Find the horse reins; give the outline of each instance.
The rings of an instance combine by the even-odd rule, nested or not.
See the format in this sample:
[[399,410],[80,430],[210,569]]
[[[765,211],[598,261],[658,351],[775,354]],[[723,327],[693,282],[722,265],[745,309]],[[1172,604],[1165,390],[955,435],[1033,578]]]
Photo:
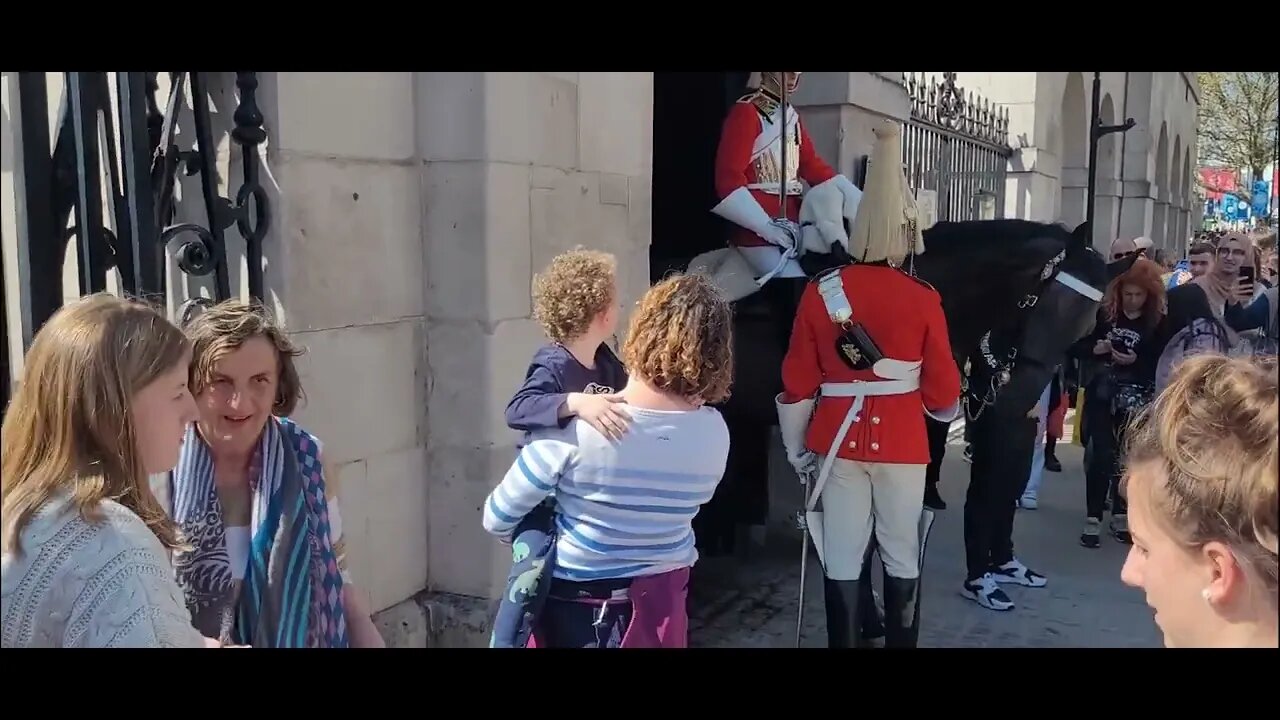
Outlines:
[[[1009,383],[1015,366],[1018,352],[1017,343],[1010,348],[1006,360],[1002,362],[996,358],[990,347],[991,330],[988,330],[979,340],[979,350],[992,373],[987,390],[975,414],[970,411],[969,372],[965,372],[962,378],[962,403],[965,411],[966,421],[977,421],[987,407],[994,404],[1001,389]],[[1038,301],[1038,295],[1058,271],[1058,267],[1065,258],[1067,252],[1065,248],[1045,264],[1040,276],[1040,282],[1035,291],[1026,294],[1017,304],[1018,311],[1034,308]],[[1021,328],[1019,336],[1025,331],[1025,324],[1028,316],[1022,315],[1018,324]]]

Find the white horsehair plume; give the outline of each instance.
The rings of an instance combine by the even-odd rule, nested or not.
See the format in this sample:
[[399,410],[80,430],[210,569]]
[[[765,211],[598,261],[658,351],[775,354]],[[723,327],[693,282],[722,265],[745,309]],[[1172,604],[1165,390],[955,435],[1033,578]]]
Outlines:
[[864,183],[863,193],[850,234],[850,254],[854,260],[861,262],[876,262],[887,261],[895,265],[901,265],[909,254],[923,254],[925,250],[915,198],[908,185],[902,166],[901,127],[896,121],[885,120],[874,132],[876,139],[869,162],[868,175]]

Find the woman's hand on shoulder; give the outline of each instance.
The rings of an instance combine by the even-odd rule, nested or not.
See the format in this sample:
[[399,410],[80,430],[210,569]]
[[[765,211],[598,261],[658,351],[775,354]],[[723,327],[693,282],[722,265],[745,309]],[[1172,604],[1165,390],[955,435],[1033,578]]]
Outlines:
[[597,394],[571,393],[566,401],[570,411],[609,439],[618,439],[624,434],[629,424],[630,418],[621,405],[624,401],[620,394]]

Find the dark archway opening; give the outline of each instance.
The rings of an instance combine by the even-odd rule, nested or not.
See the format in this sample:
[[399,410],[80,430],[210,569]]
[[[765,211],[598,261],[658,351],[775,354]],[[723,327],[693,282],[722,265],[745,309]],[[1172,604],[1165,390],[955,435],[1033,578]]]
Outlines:
[[717,203],[714,185],[714,162],[722,125],[730,106],[745,93],[750,72],[655,72],[654,77],[653,126],[652,234],[650,250],[651,281],[656,281],[672,269],[682,269],[689,260],[701,253],[725,245],[727,222],[709,212]]

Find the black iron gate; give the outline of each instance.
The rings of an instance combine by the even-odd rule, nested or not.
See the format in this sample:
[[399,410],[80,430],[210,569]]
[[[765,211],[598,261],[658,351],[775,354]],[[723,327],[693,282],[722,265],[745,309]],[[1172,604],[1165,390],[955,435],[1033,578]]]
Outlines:
[[[168,73],[169,93],[163,109],[157,102],[160,73],[114,73],[116,95],[113,109],[109,72],[65,72],[65,92],[52,141],[50,135],[49,98],[46,72],[17,73],[19,105],[13,133],[22,154],[18,260],[20,323],[5,323],[4,375],[0,379],[5,408],[9,399],[8,333],[21,333],[25,344],[64,302],[63,271],[68,246],[74,238],[79,270],[78,294],[108,290],[108,272],[116,269],[123,294],[164,303],[170,295],[166,280],[170,244],[180,271],[191,276],[213,276],[211,293],[215,302],[232,296],[224,231],[235,225],[245,242],[248,288],[252,298],[263,298],[262,242],[269,227],[268,196],[259,182],[259,145],[267,139],[256,98],[257,72],[234,72],[239,96],[230,137],[242,148],[243,182],[233,200],[219,196],[208,83],[217,73]],[[198,176],[207,226],[189,222],[176,223],[178,175]],[[178,128],[194,137],[190,150],[181,150],[175,141]],[[208,299],[194,296],[182,303],[181,315]]]
[[913,189],[936,191],[937,221],[977,220],[1003,217],[1007,164],[1012,151],[1008,143],[1009,112],[970,92],[966,93],[955,84],[956,73],[946,72],[940,84],[935,77],[927,79],[921,74],[909,72],[906,85],[911,106],[910,117],[903,134],[903,160],[908,181]]

